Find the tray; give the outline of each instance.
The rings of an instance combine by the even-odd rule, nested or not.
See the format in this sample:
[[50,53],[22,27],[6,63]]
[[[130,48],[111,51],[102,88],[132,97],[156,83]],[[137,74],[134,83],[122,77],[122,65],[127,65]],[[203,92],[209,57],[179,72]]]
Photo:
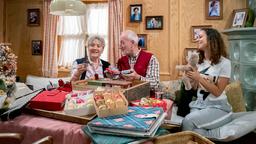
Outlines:
[[[111,80],[107,82],[105,79],[105,81],[97,80],[83,80],[79,81],[72,83],[72,86],[73,90],[82,90],[95,89],[100,86],[101,87],[107,86],[112,85],[110,86],[117,85],[118,85],[122,87],[124,91],[124,94],[128,102],[141,99],[143,97],[149,97],[150,95],[150,86],[149,82],[139,81],[138,80],[130,82],[126,81],[115,80]],[[107,83],[109,84],[106,84]]]
[[85,125],[86,124],[93,119],[96,115],[96,114],[89,115],[85,116],[77,116],[65,114],[63,111],[50,111],[39,109],[32,109],[28,107],[25,110],[26,113],[28,113],[42,116],[55,119],[71,122],[77,123]]
[[132,82],[128,81],[120,80],[87,80],[88,85],[92,85],[105,86],[111,86],[109,87],[116,86],[120,86],[122,88],[127,88],[131,86],[132,86]]

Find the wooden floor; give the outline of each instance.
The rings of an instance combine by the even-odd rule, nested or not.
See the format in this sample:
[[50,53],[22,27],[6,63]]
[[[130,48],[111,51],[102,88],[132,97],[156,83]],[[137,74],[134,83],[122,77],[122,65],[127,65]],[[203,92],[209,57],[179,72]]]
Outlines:
[[214,142],[217,144],[256,144],[256,133],[252,132],[238,139],[231,142]]

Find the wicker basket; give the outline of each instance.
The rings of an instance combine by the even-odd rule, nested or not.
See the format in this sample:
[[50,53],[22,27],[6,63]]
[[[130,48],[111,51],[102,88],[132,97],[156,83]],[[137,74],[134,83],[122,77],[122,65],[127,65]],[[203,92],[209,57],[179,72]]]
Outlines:
[[157,137],[154,141],[154,144],[215,144],[206,138],[198,134],[191,131],[184,131],[182,132],[181,132],[165,135]]

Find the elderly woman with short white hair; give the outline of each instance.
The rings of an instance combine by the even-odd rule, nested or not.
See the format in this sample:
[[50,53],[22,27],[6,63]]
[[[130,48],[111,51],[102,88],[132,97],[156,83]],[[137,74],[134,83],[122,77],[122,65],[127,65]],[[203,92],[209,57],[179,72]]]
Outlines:
[[88,59],[86,54],[84,58],[83,58],[75,60],[72,66],[72,70],[71,81],[75,81],[85,79],[100,79],[106,77],[106,76],[104,73],[105,69],[109,67],[110,65],[110,63],[101,59],[100,58],[101,54],[102,54],[104,49],[105,43],[104,39],[100,36],[96,35],[89,37],[87,43],[87,48],[86,52],[88,53]]

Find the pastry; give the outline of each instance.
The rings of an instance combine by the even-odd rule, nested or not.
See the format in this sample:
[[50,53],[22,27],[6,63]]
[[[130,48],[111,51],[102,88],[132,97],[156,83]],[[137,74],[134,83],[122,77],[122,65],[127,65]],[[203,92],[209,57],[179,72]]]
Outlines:
[[114,109],[115,108],[115,104],[113,100],[109,99],[107,100],[106,101],[106,105],[107,105],[109,109]]
[[94,98],[96,101],[102,99],[103,99],[105,98],[101,95],[95,95]]
[[108,107],[104,104],[99,106],[99,110],[106,110],[107,108]]
[[107,92],[106,92],[102,94],[104,95],[103,96],[105,100],[111,99],[111,93]]
[[104,104],[105,104],[104,99],[98,99],[97,101],[96,99],[96,104],[98,107]]
[[124,106],[125,104],[122,98],[118,98],[117,100],[116,98],[115,104],[116,102],[116,107]]

